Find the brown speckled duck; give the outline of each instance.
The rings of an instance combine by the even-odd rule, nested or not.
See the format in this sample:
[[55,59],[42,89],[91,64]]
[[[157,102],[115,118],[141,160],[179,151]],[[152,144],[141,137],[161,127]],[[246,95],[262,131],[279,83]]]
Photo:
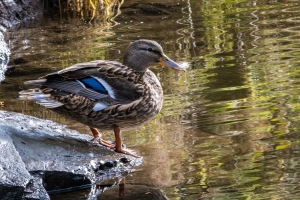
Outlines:
[[[76,64],[65,69],[47,75],[38,79],[25,82],[25,84],[36,85],[41,86],[41,89],[36,88],[20,92],[20,97],[34,100],[39,104],[63,115],[69,117],[89,126],[94,136],[94,142],[97,138],[99,143],[118,152],[137,157],[139,157],[122,148],[122,141],[120,135],[120,129],[129,129],[142,124],[148,121],[156,115],[161,110],[163,101],[163,93],[161,85],[155,74],[147,68],[154,65],[165,66],[178,70],[184,70],[184,68],[167,57],[164,53],[162,48],[157,42],[150,40],[138,40],[129,44],[123,59],[123,64],[113,61],[97,60],[89,62]],[[112,144],[102,139],[100,134],[96,128],[104,130],[114,130],[116,143]]]

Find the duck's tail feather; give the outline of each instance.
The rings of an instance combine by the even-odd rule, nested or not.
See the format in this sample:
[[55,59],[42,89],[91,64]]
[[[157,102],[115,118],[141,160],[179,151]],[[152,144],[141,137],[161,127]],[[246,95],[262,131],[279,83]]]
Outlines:
[[[20,94],[19,97],[20,99],[24,99],[33,100],[37,103],[45,107],[50,108],[54,108],[64,105],[60,102],[56,101],[52,99],[51,98],[51,94],[44,94],[41,89],[37,88],[33,88],[35,89],[24,90],[18,93]],[[30,82],[32,81],[27,81]],[[32,84],[31,82],[30,84]]]
[[24,84],[29,85],[42,85],[48,80],[46,79],[39,79],[35,80],[32,80],[24,82]]

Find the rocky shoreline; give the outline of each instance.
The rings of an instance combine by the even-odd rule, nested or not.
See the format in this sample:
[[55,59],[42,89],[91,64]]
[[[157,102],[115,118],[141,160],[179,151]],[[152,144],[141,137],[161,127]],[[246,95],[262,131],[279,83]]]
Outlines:
[[81,134],[64,126],[48,120],[44,120],[33,117],[11,112],[4,111],[0,111],[0,150],[1,154],[0,161],[0,196],[4,199],[50,199],[46,191],[58,192],[68,191],[85,187],[92,187],[93,183],[116,177],[121,174],[130,172],[133,168],[141,164],[142,160],[120,154],[101,146],[96,143],[91,143],[92,136]]

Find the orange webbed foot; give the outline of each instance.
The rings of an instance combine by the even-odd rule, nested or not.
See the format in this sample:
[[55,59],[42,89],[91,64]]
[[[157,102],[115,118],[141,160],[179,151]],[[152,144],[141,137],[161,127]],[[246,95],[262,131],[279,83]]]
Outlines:
[[128,155],[132,156],[136,158],[140,158],[140,156],[132,154],[132,153],[121,148],[122,149],[115,149],[115,152],[120,153],[127,155]]

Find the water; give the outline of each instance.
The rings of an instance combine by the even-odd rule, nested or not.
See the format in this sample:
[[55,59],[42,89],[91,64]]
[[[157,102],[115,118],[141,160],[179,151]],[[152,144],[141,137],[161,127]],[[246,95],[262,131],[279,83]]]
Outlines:
[[[59,17],[46,17],[42,26],[24,29],[6,34],[11,51],[10,66],[16,67],[0,85],[0,101],[4,101],[4,110],[14,111],[60,122],[83,133],[89,133],[88,128],[56,114],[31,102],[25,102],[17,100],[18,92],[25,88],[23,82],[69,66],[75,63],[98,59],[121,60],[128,42],[141,38],[153,39],[161,43],[167,55],[178,62],[188,62],[189,68],[184,74],[167,69],[156,67],[152,69],[160,80],[164,89],[165,100],[162,112],[151,122],[134,130],[123,132],[123,137],[126,145],[144,157],[144,162],[135,172],[126,177],[127,188],[132,185],[140,186],[144,185],[160,188],[171,199],[300,199],[299,179],[300,159],[299,153],[300,105],[299,90],[300,92],[300,53],[300,6],[298,0],[265,1],[230,1],[170,0],[165,3],[155,3],[156,1],[142,1],[127,0],[121,5],[121,9],[114,21],[89,23],[72,18],[63,18],[61,23]],[[87,196],[88,190],[54,197],[53,199],[72,199]],[[112,132],[105,132],[104,137],[113,140]]]

